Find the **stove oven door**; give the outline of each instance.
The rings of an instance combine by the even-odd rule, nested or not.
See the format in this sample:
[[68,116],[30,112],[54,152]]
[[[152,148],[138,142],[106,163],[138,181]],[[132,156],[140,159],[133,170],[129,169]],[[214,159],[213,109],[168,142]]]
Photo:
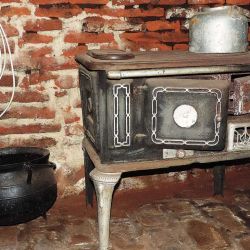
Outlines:
[[225,145],[225,141],[227,118],[227,110],[229,82],[226,80],[210,80],[188,79],[177,79],[151,78],[146,80],[147,94],[145,118],[145,122],[147,134],[147,144],[151,146],[153,145],[166,148],[178,148],[204,150],[222,150]]

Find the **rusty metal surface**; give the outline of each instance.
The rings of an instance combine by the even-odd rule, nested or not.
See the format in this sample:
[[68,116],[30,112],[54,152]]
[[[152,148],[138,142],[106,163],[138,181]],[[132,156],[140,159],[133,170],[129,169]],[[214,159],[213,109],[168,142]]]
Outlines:
[[232,83],[230,91],[230,95],[229,100],[230,100],[229,105],[229,112],[232,114],[236,115],[249,114],[250,112],[250,76],[243,76],[245,77],[236,78]]
[[146,170],[166,168],[188,165],[195,163],[204,163],[221,162],[239,159],[243,159],[250,158],[250,150],[243,151],[227,152],[223,151],[219,152],[195,152],[195,155],[187,157],[181,159],[177,158],[164,160],[146,161],[126,162],[106,163],[102,164],[99,156],[87,138],[83,138],[83,148],[87,150],[90,158],[93,162],[96,168],[100,171],[106,173],[116,173],[131,172],[141,170]]
[[119,79],[147,77],[151,77],[174,76],[179,76],[201,74],[207,74],[230,73],[234,72],[235,73],[250,72],[250,65],[223,65],[219,66],[210,66],[180,67],[174,68],[170,67],[166,68],[148,69],[126,70],[113,70],[107,71],[107,78],[112,79]]
[[202,54],[189,52],[179,51],[165,51],[167,52],[159,51],[149,51],[147,52],[140,52],[134,53],[135,58],[126,60],[104,60],[96,59],[92,57],[87,54],[81,54],[76,57],[76,61],[80,64],[91,70],[119,70],[146,69],[148,68],[153,69],[162,68],[195,67],[199,67],[204,66],[208,67],[213,66],[225,66],[234,65],[245,66],[250,65],[250,52],[245,53],[225,54]]
[[250,122],[250,114],[245,114],[247,115],[237,116],[228,116],[228,122],[243,123]]

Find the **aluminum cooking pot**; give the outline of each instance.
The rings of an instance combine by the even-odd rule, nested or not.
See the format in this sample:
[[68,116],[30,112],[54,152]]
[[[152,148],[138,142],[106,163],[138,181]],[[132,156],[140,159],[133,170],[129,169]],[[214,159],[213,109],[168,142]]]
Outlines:
[[248,49],[248,17],[250,16],[248,11],[244,9],[237,6],[221,6],[223,7],[204,8],[199,12],[192,17],[189,23],[189,51],[199,53],[229,53],[246,52]]

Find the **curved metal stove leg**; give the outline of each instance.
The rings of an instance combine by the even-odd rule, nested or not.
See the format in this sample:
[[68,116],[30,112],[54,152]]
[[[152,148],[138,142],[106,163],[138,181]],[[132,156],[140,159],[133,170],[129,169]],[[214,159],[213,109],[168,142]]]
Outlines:
[[99,249],[102,250],[107,250],[109,245],[109,233],[110,215],[112,199],[112,197],[115,185],[117,184],[120,179],[121,175],[121,173],[105,173],[101,172],[96,169],[94,169],[90,174],[91,179],[93,180],[96,192],[97,197],[98,211],[98,216],[99,238]]

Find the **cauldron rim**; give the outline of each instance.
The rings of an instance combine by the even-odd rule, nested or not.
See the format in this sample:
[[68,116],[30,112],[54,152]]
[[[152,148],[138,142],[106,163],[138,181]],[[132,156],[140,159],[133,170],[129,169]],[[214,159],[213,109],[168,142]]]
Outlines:
[[5,164],[0,164],[0,172],[12,171],[18,169],[18,168],[22,168],[25,163],[36,163],[42,161],[42,160],[47,158],[48,159],[50,154],[49,150],[45,148],[35,147],[7,147],[3,148],[0,148],[0,157],[2,156],[13,155],[13,158],[15,154],[35,154],[39,156],[34,159],[19,161],[20,162]]

